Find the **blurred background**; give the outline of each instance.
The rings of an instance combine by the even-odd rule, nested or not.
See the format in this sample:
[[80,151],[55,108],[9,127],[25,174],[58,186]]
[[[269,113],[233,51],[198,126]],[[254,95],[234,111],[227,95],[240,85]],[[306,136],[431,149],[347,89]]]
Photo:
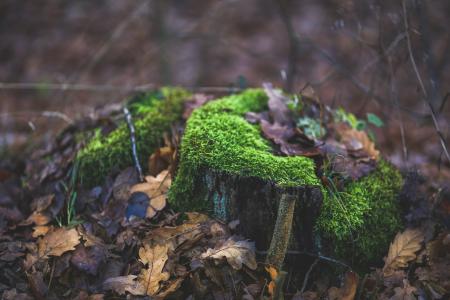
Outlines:
[[449,162],[444,148],[449,144],[450,108],[446,97],[450,89],[450,0],[363,1],[213,0],[132,0],[80,0],[74,1],[52,0],[30,1],[0,0],[0,146],[15,147],[37,136],[54,134],[69,121],[89,113],[103,104],[119,102],[138,91],[165,85],[178,85],[194,89],[226,92],[235,87],[259,87],[265,81],[294,92],[306,89],[330,106],[342,106],[363,119],[368,112],[375,113],[384,120],[385,126],[377,131],[378,146],[397,166],[416,166],[437,181],[450,179]]

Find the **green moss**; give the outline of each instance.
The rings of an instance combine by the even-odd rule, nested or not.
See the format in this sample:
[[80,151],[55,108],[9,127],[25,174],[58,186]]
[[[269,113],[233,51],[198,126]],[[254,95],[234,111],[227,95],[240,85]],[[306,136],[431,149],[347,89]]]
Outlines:
[[169,198],[175,207],[183,209],[198,209],[205,210],[210,204],[202,203],[201,199],[197,199],[193,190],[194,180],[201,169],[206,168],[237,175],[257,177],[271,181],[281,186],[320,185],[320,181],[316,178],[314,161],[309,158],[303,157],[282,157],[273,155],[269,144],[261,135],[259,126],[252,125],[243,118],[246,112],[263,110],[267,108],[267,96],[262,90],[250,89],[241,94],[229,96],[210,103],[194,112],[188,122],[181,146],[181,158],[177,176],[170,190]]
[[[196,110],[188,121],[181,145],[181,156],[177,176],[169,192],[169,200],[174,207],[181,210],[210,210],[213,204],[204,202],[205,191],[193,190],[198,185],[198,177],[205,169],[243,176],[252,176],[271,181],[281,186],[317,185],[321,187],[324,194],[324,204],[316,228],[319,236],[332,241],[335,248],[330,250],[335,254],[347,258],[351,257],[359,264],[381,257],[386,250],[391,239],[400,226],[398,210],[394,200],[403,180],[396,169],[381,159],[376,170],[369,176],[348,184],[343,191],[333,191],[324,189],[316,175],[314,161],[305,157],[282,157],[274,155],[268,142],[262,137],[259,127],[249,124],[244,118],[245,112],[267,110],[267,97],[262,90],[248,90],[241,94],[229,96],[210,103]],[[211,185],[210,179],[206,176],[199,185]],[[224,195],[213,195],[214,201],[224,201]]]
[[317,228],[321,235],[332,240],[335,247],[334,252],[344,258],[360,263],[371,262],[382,257],[386,253],[390,241],[401,226],[398,206],[395,200],[402,184],[402,177],[396,169],[384,160],[380,160],[377,168],[373,173],[355,182],[348,184],[343,192],[326,191],[324,202],[317,224]]
[[[131,108],[134,113],[134,123],[136,131],[137,147],[141,164],[145,167],[148,157],[161,143],[163,133],[169,130],[172,123],[180,118],[183,110],[183,102],[190,94],[184,90],[177,88],[162,88],[159,93],[150,93],[143,96],[142,101],[132,104]],[[103,137],[98,129],[88,145],[79,152],[77,158],[80,162],[80,179],[85,186],[93,186],[102,183],[107,175],[114,170],[120,170],[133,164],[131,153],[131,146],[128,127],[124,122],[119,127],[110,134]]]

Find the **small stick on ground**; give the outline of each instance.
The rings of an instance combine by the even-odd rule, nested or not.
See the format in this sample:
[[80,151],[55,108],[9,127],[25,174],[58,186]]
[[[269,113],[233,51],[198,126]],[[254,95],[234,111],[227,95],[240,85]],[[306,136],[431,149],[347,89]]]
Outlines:
[[136,135],[134,125],[133,125],[131,113],[129,111],[125,106],[123,110],[125,117],[126,122],[128,126],[130,133],[130,139],[132,150],[132,154],[135,165],[136,170],[138,173],[139,179],[142,183],[144,180],[144,178],[141,165],[140,164],[137,152],[136,139]]
[[283,193],[281,197],[278,209],[277,217],[272,239],[265,262],[277,268],[277,270],[281,270],[284,261],[288,246],[291,234],[292,228],[293,217],[295,208],[296,196]]

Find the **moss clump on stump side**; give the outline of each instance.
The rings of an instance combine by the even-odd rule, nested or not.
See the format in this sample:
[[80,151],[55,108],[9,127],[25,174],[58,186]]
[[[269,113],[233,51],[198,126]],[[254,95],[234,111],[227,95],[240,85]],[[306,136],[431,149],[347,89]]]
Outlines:
[[[159,93],[151,93],[144,95],[139,103],[134,105],[137,115],[133,116],[134,124],[136,131],[137,148],[141,164],[146,167],[146,163],[150,154],[154,152],[161,144],[163,133],[169,130],[171,125],[176,121],[180,119],[183,109],[183,103],[190,95],[187,91],[177,88],[162,88]],[[119,171],[124,168],[134,164],[131,153],[130,133],[126,123],[122,123],[119,127],[107,136],[101,136],[98,132],[89,142],[86,147],[79,152],[77,158],[80,162],[80,178],[83,185],[91,187],[102,183],[104,179],[111,171],[115,170]]]
[[262,137],[260,128],[247,122],[244,118],[245,113],[267,110],[267,97],[263,90],[251,89],[237,95],[233,95],[211,102],[196,110],[188,121],[182,141],[180,163],[176,177],[169,192],[169,200],[174,207],[181,210],[194,210],[211,211],[213,203],[205,203],[204,199],[199,198],[198,193],[195,189],[198,177],[205,169],[247,177],[258,177],[284,187],[307,185],[320,186],[325,195],[323,207],[316,226],[317,235],[333,241],[335,254],[347,258],[351,255],[361,264],[381,257],[387,248],[390,240],[400,226],[398,210],[396,205],[395,198],[402,182],[401,175],[390,165],[381,159],[376,170],[368,176],[347,185],[344,191],[334,193],[326,190],[316,176],[314,162],[310,158],[298,156],[294,157],[273,156],[269,143]]
[[335,192],[327,190],[320,216],[317,222],[317,228],[321,235],[332,240],[337,255],[360,262],[370,262],[379,259],[386,254],[389,244],[397,231],[401,228],[400,215],[396,197],[401,188],[403,181],[399,172],[387,162],[381,159],[376,170],[369,175],[355,182],[349,183],[342,192]]

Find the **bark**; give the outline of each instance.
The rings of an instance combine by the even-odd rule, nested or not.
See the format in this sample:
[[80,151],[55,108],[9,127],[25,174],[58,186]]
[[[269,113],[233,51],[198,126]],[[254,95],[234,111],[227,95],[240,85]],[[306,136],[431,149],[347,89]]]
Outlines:
[[[290,249],[314,250],[314,243],[313,232],[315,221],[319,214],[322,203],[322,194],[319,187],[307,185],[287,188],[281,187],[269,181],[256,177],[243,177],[206,169],[201,171],[195,183],[194,189],[199,201],[209,204],[215,216],[224,221],[240,220],[239,232],[244,236],[256,242],[257,249],[263,251],[268,250],[274,231],[277,218],[279,205],[283,197],[295,204],[295,209],[289,222],[292,226],[292,237],[289,239],[290,233],[285,232],[290,225],[280,223],[278,234],[288,234],[285,244],[281,247],[286,248],[289,243]],[[294,210],[294,205],[290,205],[289,210]]]

